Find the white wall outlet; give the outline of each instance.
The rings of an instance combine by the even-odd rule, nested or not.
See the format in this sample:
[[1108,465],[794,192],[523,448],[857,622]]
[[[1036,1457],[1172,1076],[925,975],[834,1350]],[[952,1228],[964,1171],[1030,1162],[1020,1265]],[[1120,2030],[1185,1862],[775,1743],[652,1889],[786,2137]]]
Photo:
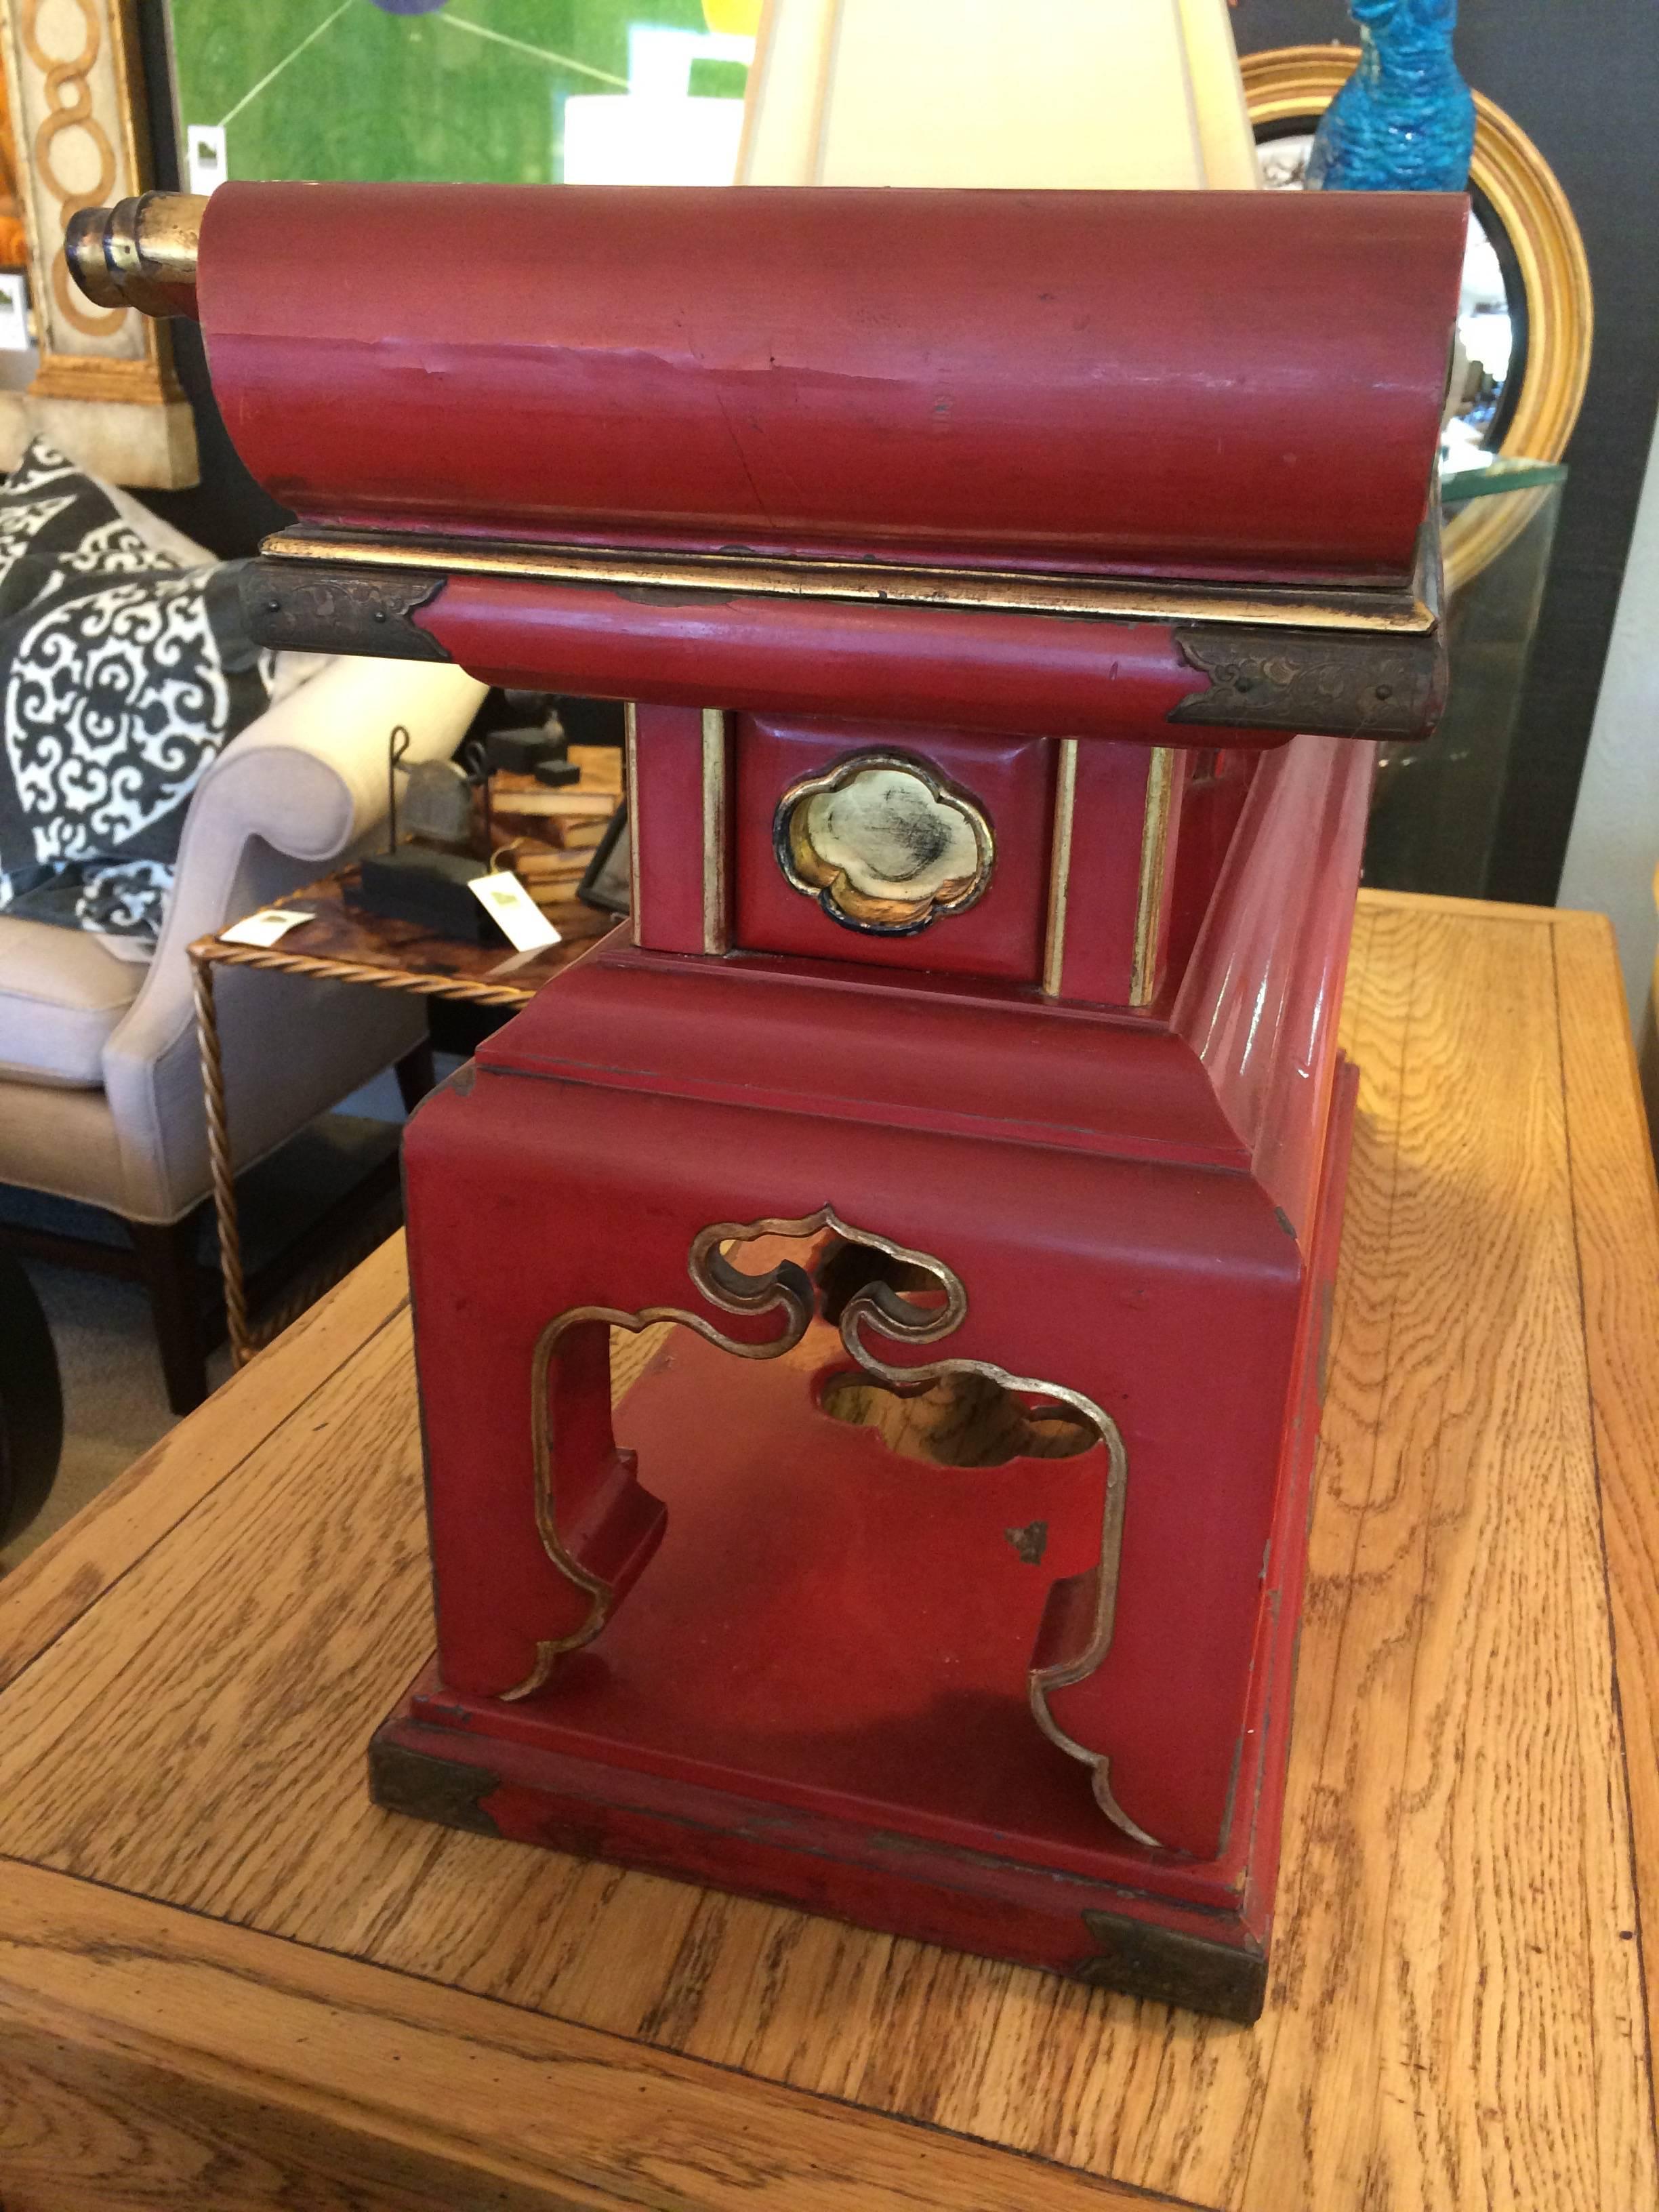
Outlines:
[[32,349],[33,339],[30,332],[27,278],[21,271],[0,271],[0,351],[27,352]]
[[208,195],[228,177],[225,132],[223,126],[189,125],[186,131],[186,164],[189,188],[193,194]]

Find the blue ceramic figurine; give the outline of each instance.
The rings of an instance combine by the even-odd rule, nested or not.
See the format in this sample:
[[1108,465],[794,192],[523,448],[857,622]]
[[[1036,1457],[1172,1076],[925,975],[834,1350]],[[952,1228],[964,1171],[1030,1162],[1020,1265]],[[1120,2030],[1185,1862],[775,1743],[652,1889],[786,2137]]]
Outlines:
[[1463,191],[1468,177],[1475,123],[1473,97],[1452,56],[1457,0],[1349,0],[1350,12],[1359,26],[1363,53],[1353,75],[1342,88],[1320,122],[1308,163],[1306,185],[1324,189]]

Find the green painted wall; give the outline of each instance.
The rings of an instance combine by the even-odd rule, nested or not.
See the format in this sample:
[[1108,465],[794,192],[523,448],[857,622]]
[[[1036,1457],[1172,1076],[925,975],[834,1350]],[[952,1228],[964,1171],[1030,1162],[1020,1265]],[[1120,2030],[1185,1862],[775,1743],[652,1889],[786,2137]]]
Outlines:
[[[179,125],[225,125],[228,173],[233,179],[546,182],[561,180],[558,118],[564,97],[624,89],[631,24],[705,30],[701,0],[453,0],[434,14],[391,15],[368,0],[170,0]],[[728,85],[699,82],[697,91],[726,92]]]

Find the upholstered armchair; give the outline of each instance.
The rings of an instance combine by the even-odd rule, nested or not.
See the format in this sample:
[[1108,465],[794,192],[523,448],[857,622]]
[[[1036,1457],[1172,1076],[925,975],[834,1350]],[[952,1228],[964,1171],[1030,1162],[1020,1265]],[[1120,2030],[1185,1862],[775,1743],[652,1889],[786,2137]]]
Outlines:
[[[385,832],[388,732],[399,723],[410,732],[410,763],[451,754],[483,696],[483,688],[454,667],[419,662],[327,660],[235,739],[205,773],[190,805],[167,922],[148,965],[116,957],[100,937],[0,914],[0,1182],[83,1202],[119,1218],[130,1250],[84,1255],[143,1278],[150,1293],[171,1403],[183,1412],[205,1395],[204,1346],[196,1249],[210,1176],[187,947],[191,941],[340,865]],[[227,969],[216,985],[238,1166],[256,1162],[424,1038],[424,1008],[390,994]]]

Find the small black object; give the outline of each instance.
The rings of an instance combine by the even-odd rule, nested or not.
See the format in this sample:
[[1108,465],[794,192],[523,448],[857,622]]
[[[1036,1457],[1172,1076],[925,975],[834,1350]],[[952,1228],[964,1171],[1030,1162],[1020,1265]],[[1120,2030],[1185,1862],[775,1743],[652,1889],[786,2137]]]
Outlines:
[[534,774],[542,763],[556,760],[562,751],[562,740],[541,728],[512,728],[490,732],[483,742],[483,769],[485,773],[504,772],[520,774]]
[[376,915],[416,922],[439,936],[484,945],[508,943],[505,934],[469,889],[471,884],[491,872],[486,864],[465,856],[405,846],[391,854],[364,856],[355,884],[349,878],[344,887],[345,903]]
[[538,783],[553,788],[567,787],[579,782],[581,772],[580,764],[559,757],[550,757],[538,762],[532,772]]
[[497,731],[522,728],[546,730],[556,738],[561,735],[551,694],[542,691],[492,687],[486,693],[465,733],[466,740],[483,740]]
[[484,726],[489,729],[511,727],[543,728],[553,724],[552,734],[558,735],[553,695],[545,691],[507,687],[491,696],[499,700],[499,707]]
[[625,740],[625,709],[621,702],[581,698],[556,694],[556,703],[558,720],[569,743],[586,747],[603,746],[622,747]]

